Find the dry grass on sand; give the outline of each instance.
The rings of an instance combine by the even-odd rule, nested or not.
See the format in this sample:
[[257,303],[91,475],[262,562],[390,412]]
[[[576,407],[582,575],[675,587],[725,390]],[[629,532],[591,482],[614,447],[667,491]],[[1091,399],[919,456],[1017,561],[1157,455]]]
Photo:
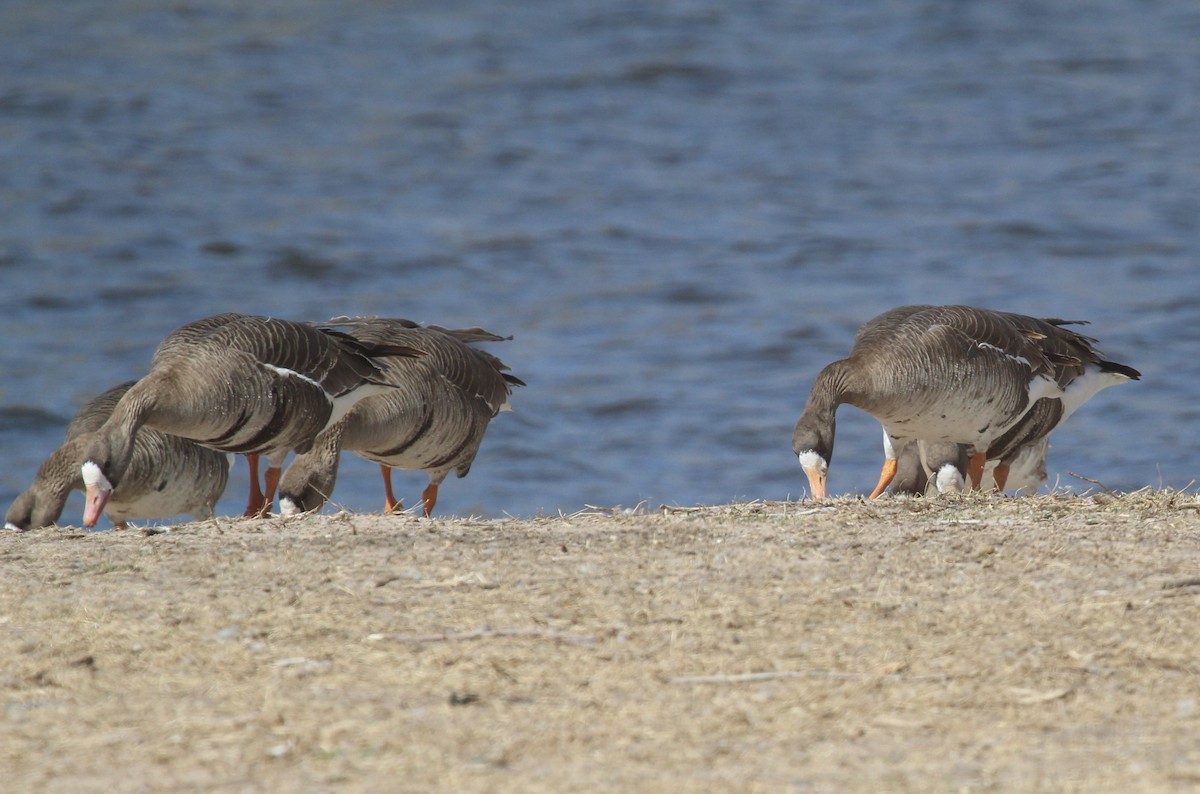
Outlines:
[[1182,791],[1200,788],[1200,504],[1194,494],[1146,491],[1124,496],[965,497],[957,499],[758,503],[631,514],[603,511],[530,520],[485,521],[351,515],[187,523],[164,532],[48,530],[3,535],[0,548],[1,768],[6,791],[68,792],[198,789],[220,791]]

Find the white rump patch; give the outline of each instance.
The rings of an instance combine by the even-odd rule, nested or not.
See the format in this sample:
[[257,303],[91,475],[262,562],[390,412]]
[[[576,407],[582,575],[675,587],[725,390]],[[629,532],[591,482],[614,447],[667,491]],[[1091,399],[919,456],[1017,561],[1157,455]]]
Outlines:
[[6,522],[5,527],[6,530],[17,531],[24,531],[19,527],[10,522]]
[[1127,382],[1130,378],[1123,374],[1115,372],[1102,372],[1097,365],[1087,365],[1083,374],[1076,378],[1067,386],[1062,399],[1064,411],[1062,421],[1064,421],[1086,402],[1102,390],[1112,386]]
[[280,512],[282,516],[287,517],[297,515],[301,512],[292,499],[285,497],[280,499]]
[[114,489],[110,482],[105,476],[97,464],[89,460],[84,463],[81,468],[83,478],[86,488],[93,489],[110,492]]

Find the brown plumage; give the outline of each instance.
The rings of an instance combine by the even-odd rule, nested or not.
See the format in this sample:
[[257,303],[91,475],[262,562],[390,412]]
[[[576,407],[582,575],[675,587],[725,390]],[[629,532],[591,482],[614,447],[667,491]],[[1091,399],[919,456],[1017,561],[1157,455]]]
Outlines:
[[[226,487],[230,463],[229,456],[180,438],[146,428],[136,437],[130,462],[120,485],[107,501],[104,511],[117,528],[123,528],[129,518],[161,518],[187,513],[198,519],[213,517],[216,502]],[[81,468],[91,438],[111,414],[120,398],[133,385],[132,381],[112,388],[89,401],[70,423],[63,444],[49,455],[39,469],[31,486],[15,499],[6,516],[6,526],[11,529],[29,529],[49,526],[57,522],[72,490],[85,491]]]
[[[244,454],[252,461],[251,501],[246,514],[264,514],[269,510],[281,463],[289,451],[306,451],[320,432],[343,416],[357,401],[390,388],[381,380],[381,359],[424,355],[419,351],[398,345],[376,345],[360,342],[345,334],[293,321],[239,314],[224,314],[192,322],[168,336],[156,351],[149,372],[126,392],[88,447],[83,470],[88,489],[84,525],[94,523],[113,488],[121,485],[140,429],[147,426],[219,450]],[[261,454],[269,460],[265,489],[260,489],[253,464]]]
[[393,389],[362,402],[316,440],[311,450],[296,457],[280,481],[280,507],[287,513],[318,509],[329,497],[335,485],[340,451],[346,449],[380,465],[385,485],[385,513],[400,507],[392,491],[390,469],[426,470],[430,481],[422,496],[424,514],[429,517],[435,505],[439,485],[451,470],[461,477],[468,473],[491,419],[507,405],[512,386],[524,385],[498,358],[470,344],[508,339],[477,328],[452,330],[434,326],[425,327],[403,319],[338,319],[333,322],[363,342],[374,344],[401,344],[422,351],[423,357],[388,360],[382,377]]
[[793,449],[800,458],[815,498],[824,497],[827,471],[833,448],[836,408],[846,402],[874,415],[885,427],[886,460],[873,496],[880,494],[895,474],[897,453],[916,440],[960,443],[973,450],[970,477],[977,487],[988,449],[1021,421],[1038,400],[1057,401],[1072,389],[1084,400],[1099,388],[1137,376],[1136,370],[1099,359],[1093,340],[1064,327],[1068,323],[964,306],[904,306],[874,318],[859,330],[849,356],[824,368],[817,377],[793,434]]

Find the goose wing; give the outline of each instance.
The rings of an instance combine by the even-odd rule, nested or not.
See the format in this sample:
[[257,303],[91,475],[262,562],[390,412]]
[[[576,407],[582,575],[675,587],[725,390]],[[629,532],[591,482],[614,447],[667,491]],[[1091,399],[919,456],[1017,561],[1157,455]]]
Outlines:
[[922,331],[921,326],[928,328],[945,327],[955,330],[967,343],[965,355],[977,355],[982,351],[999,351],[1009,358],[1022,359],[1029,367],[1032,375],[1047,374],[1054,371],[1054,366],[1045,349],[1038,344],[1041,333],[1014,321],[1019,316],[967,306],[953,305],[930,308],[913,316],[909,324]]
[[320,328],[305,323],[260,316],[226,313],[189,323],[168,336],[155,353],[155,363],[178,356],[225,356],[229,350],[240,351],[259,363],[280,370],[286,370],[319,384],[326,393],[334,397],[341,396],[368,382],[378,382],[382,367],[377,359],[385,357],[413,357],[423,355],[420,351],[400,345],[371,345],[333,328]]
[[420,350],[425,355],[420,362],[388,361],[385,379],[396,385],[413,377],[440,377],[468,396],[481,398],[490,408],[493,415],[504,406],[513,386],[524,386],[524,382],[507,372],[508,368],[499,358],[485,351],[472,347],[472,343],[512,340],[480,328],[452,329],[436,326],[422,326],[412,321],[398,318],[352,318],[340,317],[326,324],[348,328],[352,335],[364,343],[378,345],[399,344]]

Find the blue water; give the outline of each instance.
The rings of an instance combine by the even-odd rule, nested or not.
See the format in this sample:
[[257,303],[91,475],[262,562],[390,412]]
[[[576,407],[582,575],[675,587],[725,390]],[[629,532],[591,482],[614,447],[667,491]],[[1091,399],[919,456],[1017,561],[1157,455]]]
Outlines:
[[[443,485],[440,514],[530,515],[591,505],[688,504],[802,496],[805,480],[790,449],[790,431],[817,370],[846,353],[855,328],[878,312],[907,302],[962,303],[1090,321],[1108,356],[1141,369],[1144,380],[1101,393],[1052,437],[1050,483],[1088,489],[1071,471],[1118,489],[1187,485],[1200,474],[1195,459],[1200,377],[1200,7],[1191,0],[1060,2],[565,2],[189,2],[41,3],[0,4],[0,301],[6,338],[0,357],[0,504],[24,489],[84,399],[143,370],[158,339],[187,320],[230,309],[301,319],[372,313],[515,335],[493,349],[529,384],[493,424],[470,476]],[[878,423],[848,407],[841,411],[831,493],[867,493],[874,483],[881,455]],[[334,500],[356,510],[380,510],[383,498],[375,466],[348,458]],[[240,463],[220,510],[240,514],[247,491]],[[409,504],[417,502],[424,475],[397,476]],[[83,500],[74,497],[63,520],[77,522]]]

